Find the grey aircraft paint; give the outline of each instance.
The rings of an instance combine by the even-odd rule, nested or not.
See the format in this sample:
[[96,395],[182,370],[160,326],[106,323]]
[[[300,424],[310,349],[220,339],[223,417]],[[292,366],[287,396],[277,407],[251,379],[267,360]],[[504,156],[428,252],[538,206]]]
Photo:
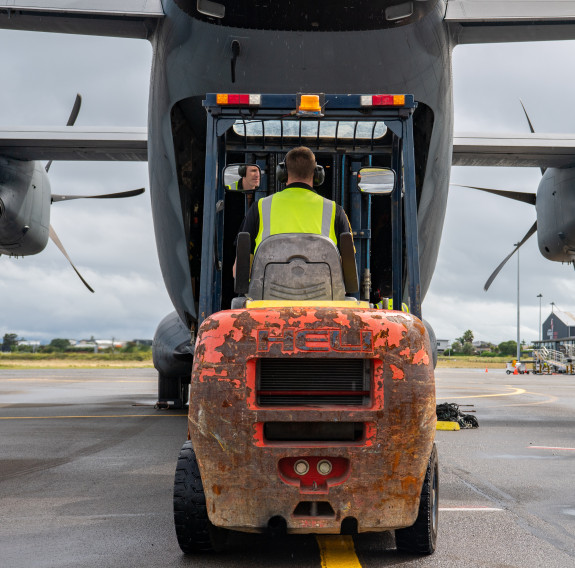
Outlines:
[[23,256],[37,254],[45,248],[49,237],[49,211],[51,196],[50,182],[44,168],[39,162],[31,161],[20,161],[0,156],[0,254]]

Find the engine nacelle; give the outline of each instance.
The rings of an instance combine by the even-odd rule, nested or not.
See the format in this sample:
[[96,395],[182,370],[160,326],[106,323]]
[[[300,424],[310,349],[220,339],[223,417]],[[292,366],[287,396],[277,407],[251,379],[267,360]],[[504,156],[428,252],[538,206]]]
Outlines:
[[0,156],[0,254],[24,256],[37,254],[45,248],[49,237],[51,194],[50,184],[45,169],[40,162],[16,160]]
[[538,243],[541,254],[547,259],[558,262],[571,262],[575,260],[575,168],[567,168],[561,169],[549,168],[545,173],[539,185],[536,202]]

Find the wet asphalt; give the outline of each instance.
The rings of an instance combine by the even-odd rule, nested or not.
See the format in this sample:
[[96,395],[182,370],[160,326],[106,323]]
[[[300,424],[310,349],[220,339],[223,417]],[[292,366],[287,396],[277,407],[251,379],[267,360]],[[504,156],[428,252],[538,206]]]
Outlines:
[[[314,536],[271,537],[233,533],[223,553],[186,557],[179,551],[172,522],[172,493],[174,469],[180,447],[186,439],[186,419],[181,411],[155,410],[156,373],[151,369],[109,370],[0,370],[0,564],[1,568],[96,567],[176,567],[183,566],[230,567],[321,567],[319,551]],[[392,534],[367,534],[354,537],[357,556],[362,567],[397,566],[572,568],[575,564],[575,376],[506,375],[504,371],[441,369],[437,371],[437,401],[472,405],[480,424],[479,429],[436,433],[440,464],[440,515],[437,553],[430,557],[420,558],[397,553]]]

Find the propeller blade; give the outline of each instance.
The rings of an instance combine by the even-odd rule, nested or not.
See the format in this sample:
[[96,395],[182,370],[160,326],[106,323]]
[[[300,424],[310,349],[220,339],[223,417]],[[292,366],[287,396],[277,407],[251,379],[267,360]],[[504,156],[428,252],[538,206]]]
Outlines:
[[[73,126],[78,116],[81,106],[82,98],[80,94],[77,94],[73,107],[68,119],[66,126]],[[52,164],[53,160],[49,160],[45,167],[45,171],[48,172]]]
[[[528,123],[531,133],[535,133],[535,130],[532,124],[524,105],[521,99],[520,98],[520,103],[522,107]],[[545,173],[546,169],[542,167],[540,169],[543,176]]]
[[56,233],[52,226],[50,224],[49,231],[49,235],[51,239],[59,249],[68,261],[80,279],[90,292],[94,293],[94,291],[91,287],[82,276],[72,262]]
[[73,107],[68,120],[66,126],[72,126],[74,125],[79,113],[82,101],[82,98],[80,94],[77,94],[76,97]]
[[465,185],[453,184],[449,184],[458,187],[469,188],[486,192],[490,193],[511,199],[527,203],[532,205],[536,205],[536,194],[523,192],[518,192],[485,188]]
[[536,221],[523,238],[516,246],[514,250],[504,259],[491,275],[487,281],[484,286],[484,291],[487,291],[492,283],[499,273],[503,267],[507,262],[520,247],[535,233],[537,229],[537,221]]
[[145,188],[138,188],[140,189],[131,190],[127,191],[108,194],[83,196],[85,195],[64,195],[52,194],[51,199],[52,203],[56,202],[67,201],[75,199],[97,199],[120,198],[124,198],[133,197],[141,194],[145,192]]

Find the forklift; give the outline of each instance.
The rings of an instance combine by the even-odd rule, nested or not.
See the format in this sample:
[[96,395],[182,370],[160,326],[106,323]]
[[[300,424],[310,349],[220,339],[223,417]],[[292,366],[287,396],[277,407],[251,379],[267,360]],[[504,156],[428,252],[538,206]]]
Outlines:
[[[178,543],[186,555],[222,549],[228,531],[300,534],[347,534],[394,531],[397,549],[422,556],[435,552],[438,526],[438,459],[434,441],[436,421],[434,365],[430,337],[421,315],[413,125],[414,100],[412,95],[257,94],[206,94],[207,129],[198,333],[195,337],[188,420],[188,437],[179,454],[174,483],[174,517]],[[316,191],[340,204],[348,214],[352,231],[338,236],[338,247],[326,235],[289,233],[264,238],[252,258],[250,236],[237,230],[249,205],[283,188],[282,161],[288,150],[303,145],[310,147],[324,168],[325,182]],[[259,186],[250,189],[242,188],[241,178],[258,167]]]

